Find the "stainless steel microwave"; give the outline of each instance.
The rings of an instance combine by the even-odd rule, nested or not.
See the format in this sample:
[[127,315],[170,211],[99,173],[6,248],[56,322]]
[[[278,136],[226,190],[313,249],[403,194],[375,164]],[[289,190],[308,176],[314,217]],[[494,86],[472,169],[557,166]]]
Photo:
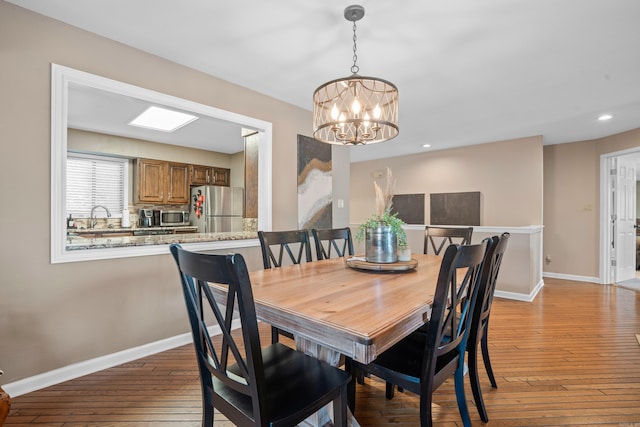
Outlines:
[[160,210],[160,226],[169,226],[190,225],[189,213],[188,211],[166,210]]

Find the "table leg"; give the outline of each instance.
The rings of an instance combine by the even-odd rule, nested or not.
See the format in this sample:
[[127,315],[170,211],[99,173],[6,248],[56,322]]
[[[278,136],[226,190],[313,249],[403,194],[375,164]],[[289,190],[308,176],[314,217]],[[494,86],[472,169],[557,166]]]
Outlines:
[[[322,346],[317,343],[295,335],[295,341],[297,350],[326,362],[333,366],[338,366],[340,362],[340,353]],[[300,424],[302,426],[311,426],[316,427],[328,425],[333,425],[332,421],[333,411],[332,404],[329,404],[317,412]],[[349,409],[348,409],[347,422],[349,427],[359,427],[359,424]]]

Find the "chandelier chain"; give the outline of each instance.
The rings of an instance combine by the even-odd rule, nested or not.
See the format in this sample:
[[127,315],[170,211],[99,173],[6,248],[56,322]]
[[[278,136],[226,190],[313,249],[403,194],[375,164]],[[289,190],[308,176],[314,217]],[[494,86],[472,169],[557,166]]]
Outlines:
[[358,74],[359,68],[356,64],[357,60],[357,43],[356,28],[357,30],[356,21],[354,17],[353,24],[353,64],[351,68],[351,72],[354,74]]

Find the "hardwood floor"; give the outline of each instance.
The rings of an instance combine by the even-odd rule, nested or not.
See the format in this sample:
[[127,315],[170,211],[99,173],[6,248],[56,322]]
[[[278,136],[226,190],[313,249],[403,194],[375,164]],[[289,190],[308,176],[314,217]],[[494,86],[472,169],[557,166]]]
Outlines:
[[[491,357],[499,389],[491,389],[485,374],[481,373],[482,387],[490,420],[488,426],[640,426],[640,346],[634,335],[640,333],[640,293],[624,288],[550,279],[546,279],[544,288],[532,304],[496,298],[491,316],[490,335]],[[192,346],[178,348],[15,398],[5,426],[31,425],[65,427],[88,426],[200,426],[200,391]],[[418,397],[409,393],[397,393],[393,400],[387,401],[384,396],[384,383],[368,378],[365,385],[357,387],[357,409],[355,415],[362,426],[419,425]],[[436,426],[462,426],[451,381],[447,381],[434,395]],[[482,425],[478,415],[467,382],[467,394],[473,425]],[[217,416],[215,427],[232,425]],[[264,342],[268,341],[268,329],[264,328]]]

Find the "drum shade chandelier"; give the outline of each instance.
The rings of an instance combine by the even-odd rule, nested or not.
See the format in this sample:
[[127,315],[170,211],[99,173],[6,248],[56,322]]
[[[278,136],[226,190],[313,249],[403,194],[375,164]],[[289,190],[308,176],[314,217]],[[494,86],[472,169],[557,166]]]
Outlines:
[[317,88],[313,96],[313,137],[322,142],[334,144],[355,145],[371,144],[386,141],[395,138],[399,132],[398,121],[398,91],[395,85],[385,80],[373,77],[358,76],[356,22],[362,18],[365,12],[363,7],[359,5],[351,5],[344,9],[344,18],[353,22],[353,64],[351,68],[351,76],[330,81]]

